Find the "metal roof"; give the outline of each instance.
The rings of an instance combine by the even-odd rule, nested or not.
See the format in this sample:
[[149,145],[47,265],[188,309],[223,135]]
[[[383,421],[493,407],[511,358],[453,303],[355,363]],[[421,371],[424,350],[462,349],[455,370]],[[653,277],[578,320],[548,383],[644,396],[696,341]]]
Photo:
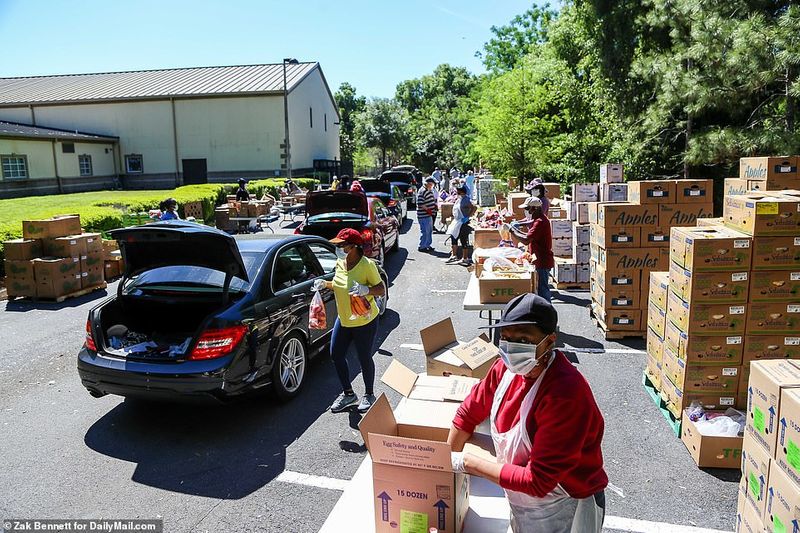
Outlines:
[[47,128],[17,123],[0,121],[0,138],[5,137],[18,137],[38,139],[57,139],[77,141],[108,141],[115,142],[119,138],[109,136],[93,134],[84,132],[72,131],[51,128]]
[[[267,94],[283,92],[283,64],[204,67],[84,74],[5,78],[0,78],[0,106],[116,100],[127,100],[187,97],[210,95]],[[289,92],[319,65],[315,62],[287,64],[287,87]]]

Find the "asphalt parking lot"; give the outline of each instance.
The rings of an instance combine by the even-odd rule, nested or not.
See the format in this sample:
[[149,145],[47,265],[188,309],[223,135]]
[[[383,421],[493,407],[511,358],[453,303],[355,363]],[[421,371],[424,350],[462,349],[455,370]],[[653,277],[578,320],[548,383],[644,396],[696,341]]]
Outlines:
[[[285,406],[263,397],[225,407],[190,406],[133,402],[117,397],[92,398],[82,387],[76,371],[76,355],[83,341],[87,311],[107,294],[102,292],[59,304],[0,301],[0,436],[0,518],[162,518],[166,531],[316,531],[321,526],[366,454],[357,426],[360,416],[354,413],[331,414],[326,409],[340,391],[332,363],[324,356],[312,362],[303,394]],[[641,376],[645,363],[644,340],[605,341],[588,318],[589,292],[562,292],[554,300],[560,315],[561,340],[589,381],[606,419],[604,455],[612,487],[607,492],[607,512],[623,530],[649,531],[732,530],[734,525],[738,471],[699,470],[642,389]],[[386,266],[391,280],[389,309],[381,321],[376,366],[379,377],[393,358],[418,371],[425,370],[422,354],[408,345],[419,344],[419,329],[450,316],[461,338],[472,338],[483,323],[476,312],[462,311],[462,302],[469,274],[463,267],[444,264],[444,236],[435,235],[436,255],[417,252],[418,226],[409,222],[401,239],[401,250],[388,256]],[[313,487],[297,481],[306,473],[331,480]],[[377,392],[385,392],[394,405],[400,396],[378,383]],[[364,392],[360,376],[354,376],[355,391]]]

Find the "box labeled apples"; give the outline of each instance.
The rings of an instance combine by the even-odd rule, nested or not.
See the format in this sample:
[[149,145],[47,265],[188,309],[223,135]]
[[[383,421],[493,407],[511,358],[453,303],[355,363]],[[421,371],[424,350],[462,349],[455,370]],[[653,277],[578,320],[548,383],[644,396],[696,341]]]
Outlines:
[[590,223],[596,223],[608,227],[633,227],[645,225],[654,226],[658,226],[658,205],[639,205],[631,203],[598,203],[589,205],[589,213]]
[[614,270],[609,274],[604,267],[597,263],[595,268],[596,282],[604,289],[610,286],[621,286],[637,288],[640,287],[640,281],[642,278],[642,274],[641,270],[625,271]]
[[778,464],[795,484],[800,484],[800,388],[790,388],[781,390],[780,410],[778,417],[778,439],[775,459]]
[[550,220],[552,239],[572,239],[572,221],[568,220]]
[[768,483],[772,463],[770,454],[754,440],[752,433],[745,431],[742,447],[742,460],[741,464],[742,474],[740,485],[740,491],[745,497],[747,503],[757,510],[759,516],[764,516],[766,509],[766,503],[768,492]]
[[606,309],[593,303],[593,309],[596,316],[605,326],[608,331],[644,331],[645,324],[642,323],[642,311],[637,309],[626,310],[614,309]]
[[791,270],[796,269],[800,270],[800,236],[760,237],[754,237],[752,246],[753,250],[752,265],[752,270]]
[[671,289],[685,302],[696,303],[747,303],[749,291],[749,271],[737,272],[692,272],[681,267],[673,262],[670,266],[669,276]]
[[744,180],[765,181],[769,178],[778,176],[797,177],[797,158],[794,156],[781,156],[779,157],[750,157],[740,158],[739,178]]
[[23,236],[26,239],[36,239],[53,238],[81,234],[80,219],[78,215],[60,215],[48,219],[38,220],[30,220],[22,222]]
[[800,387],[800,368],[794,361],[786,360],[766,360],[751,363],[748,391],[747,420],[746,430],[763,449],[773,458],[776,454],[777,438],[779,425],[778,418],[782,389]]
[[800,299],[793,302],[755,302],[748,304],[747,333],[751,335],[768,335],[772,334],[797,335],[800,330]]
[[759,271],[753,272],[750,291],[750,300],[754,302],[765,301],[800,301],[800,270],[795,272],[787,270],[777,270],[775,271]]
[[713,180],[707,179],[681,179],[675,180],[676,186],[676,204],[683,204],[692,203],[703,204],[711,204],[713,200]]
[[670,257],[671,261],[692,272],[711,271],[746,271],[750,269],[752,254],[752,239],[747,235],[727,228],[713,227],[677,227],[671,229],[670,250]]
[[658,247],[667,248],[669,247],[670,233],[669,227],[653,226],[643,226],[641,229],[641,247]]
[[3,242],[4,250],[4,255],[6,260],[28,260],[36,258],[42,255],[41,241],[32,239],[15,239]]
[[770,531],[776,532],[781,531],[790,532],[797,531],[800,526],[800,486],[792,480],[788,473],[778,466],[773,459],[770,469],[769,481],[766,493],[767,504],[764,521]]
[[640,205],[649,204],[675,203],[675,197],[676,185],[674,181],[664,180],[650,180],[646,181],[628,181],[628,198],[629,202]]
[[690,304],[684,301],[671,289],[668,298],[668,308],[667,312],[668,318],[689,336],[696,335],[704,336],[741,335],[745,333],[746,316],[748,304]]
[[669,251],[665,249],[657,248],[623,249],[610,248],[606,250],[600,249],[598,265],[604,269],[607,275],[613,275],[629,273],[638,270],[645,272],[657,270],[666,270],[669,265]]
[[602,164],[600,167],[600,184],[621,183],[624,181],[624,168],[622,164]]
[[419,331],[426,360],[426,369],[429,376],[451,375],[478,378],[484,378],[499,354],[498,349],[483,336],[476,337],[468,342],[460,343],[457,339],[451,318],[447,318]]
[[606,309],[640,309],[639,303],[640,301],[639,291],[628,287],[610,286],[606,292],[601,288],[599,284],[592,285],[592,297],[600,306]]
[[748,180],[744,179],[736,178],[726,178],[724,181],[724,185],[723,196],[728,196],[741,195],[750,192],[748,184]]
[[751,362],[755,361],[775,359],[800,359],[800,334],[792,336],[778,335],[745,335],[743,358],[743,365],[749,367]]
[[597,202],[599,199],[598,184],[594,183],[584,184],[576,184],[578,183],[572,185],[572,200],[575,202]]
[[709,203],[691,203],[689,204],[663,204],[659,205],[659,225],[665,228],[676,226],[692,226],[696,224],[698,219],[705,218],[711,218],[714,216],[713,211],[713,204]]
[[617,227],[611,226],[607,227],[599,224],[592,224],[590,227],[591,242],[602,248],[639,248],[641,245],[640,234],[641,236],[641,228],[637,227]]
[[688,335],[680,330],[678,326],[668,320],[665,326],[665,341],[679,357],[689,364],[700,366],[705,365],[737,366],[742,364],[743,356],[743,336],[739,335],[700,336],[694,335]]
[[552,252],[556,257],[567,258],[572,258],[573,254],[573,248],[571,239],[552,239]]
[[648,300],[651,304],[655,304],[660,309],[666,313],[667,307],[667,303],[669,284],[669,272],[655,271],[650,273],[649,284],[649,296]]
[[704,436],[699,431],[694,423],[684,411],[681,426],[681,439],[697,465],[702,468],[740,468],[742,458],[742,437],[716,436]]
[[770,196],[754,193],[750,193],[743,195],[725,197],[723,215],[726,225],[752,236],[795,236],[800,234],[800,198],[785,196]]

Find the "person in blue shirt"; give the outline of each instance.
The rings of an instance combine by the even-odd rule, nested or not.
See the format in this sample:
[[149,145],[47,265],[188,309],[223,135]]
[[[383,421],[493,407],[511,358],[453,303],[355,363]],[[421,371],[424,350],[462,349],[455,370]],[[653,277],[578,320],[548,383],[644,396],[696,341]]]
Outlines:
[[160,208],[162,212],[160,219],[161,221],[172,220],[180,220],[177,210],[178,206],[177,201],[173,198],[169,198],[160,203]]

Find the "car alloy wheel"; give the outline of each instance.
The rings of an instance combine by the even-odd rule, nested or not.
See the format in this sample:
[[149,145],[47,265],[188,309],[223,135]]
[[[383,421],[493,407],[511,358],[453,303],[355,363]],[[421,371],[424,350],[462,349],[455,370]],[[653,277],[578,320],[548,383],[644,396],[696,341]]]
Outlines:
[[275,363],[273,370],[274,389],[277,396],[283,400],[288,400],[295,396],[299,391],[304,381],[305,373],[307,362],[306,347],[302,340],[296,335],[292,335],[287,338],[282,345],[278,355],[278,359]]

